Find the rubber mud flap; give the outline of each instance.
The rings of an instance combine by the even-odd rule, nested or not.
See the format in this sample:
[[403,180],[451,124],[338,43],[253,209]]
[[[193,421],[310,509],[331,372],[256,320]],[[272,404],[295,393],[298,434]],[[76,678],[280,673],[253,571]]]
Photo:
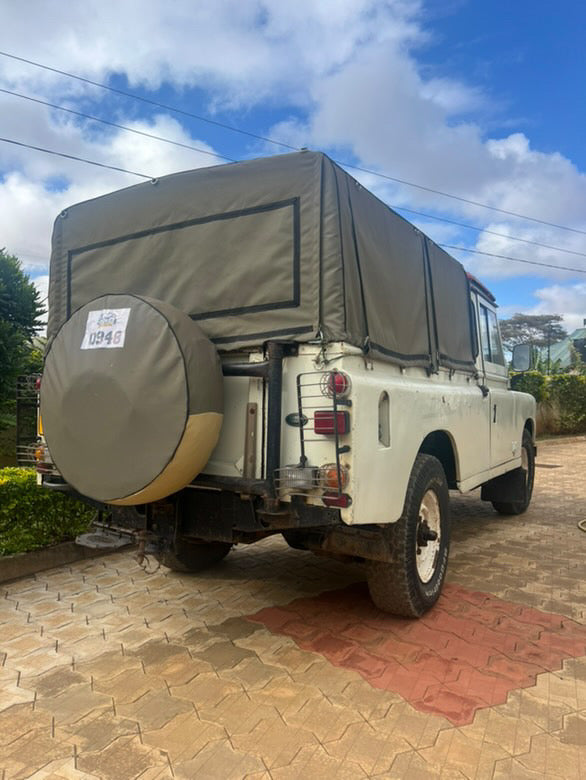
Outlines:
[[41,411],[46,439],[53,461],[65,479],[81,494],[102,502],[126,505],[147,503],[167,496],[188,484],[204,467],[218,440],[223,418],[223,379],[219,357],[212,343],[186,314],[161,301],[127,294],[111,294],[99,297],[79,309],[64,323],[51,342],[46,356],[41,391]]

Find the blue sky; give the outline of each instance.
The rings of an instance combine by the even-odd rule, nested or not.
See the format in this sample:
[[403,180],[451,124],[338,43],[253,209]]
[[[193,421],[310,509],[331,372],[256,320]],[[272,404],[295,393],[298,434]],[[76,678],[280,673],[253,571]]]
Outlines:
[[[469,231],[447,222],[402,212],[439,243],[552,265],[546,268],[459,250],[452,253],[497,294],[503,317],[518,311],[562,314],[569,329],[580,326],[586,313],[586,264],[586,61],[583,44],[586,6],[577,0],[559,3],[462,0],[270,0],[177,0],[173,3],[88,0],[83,4],[51,8],[40,0],[4,6],[0,50],[293,146],[321,149],[341,161],[542,221],[523,220],[369,174],[350,171],[389,204],[479,228]],[[91,86],[5,56],[0,56],[0,87],[200,149],[208,155],[103,125],[0,92],[0,136],[154,176],[222,161],[219,155],[240,159],[285,151],[282,147]],[[0,244],[19,256],[41,290],[46,290],[52,220],[64,206],[140,181],[135,177],[0,142]]]

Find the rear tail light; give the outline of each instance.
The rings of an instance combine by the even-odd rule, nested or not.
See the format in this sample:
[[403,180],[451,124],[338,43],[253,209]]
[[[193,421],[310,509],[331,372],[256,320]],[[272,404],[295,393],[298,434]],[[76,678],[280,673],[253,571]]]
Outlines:
[[41,387],[41,377],[37,377],[35,381],[35,389],[38,393],[40,391]]
[[34,454],[36,467],[36,471],[41,474],[46,473],[50,471],[50,464],[46,461],[47,452],[46,448],[44,444],[39,444],[35,449]]
[[351,382],[349,376],[343,372],[339,371],[332,371],[325,374],[322,379],[321,386],[322,395],[332,398],[344,398],[350,393],[351,387]]
[[335,435],[333,434],[343,435],[349,432],[349,413],[344,411],[319,410],[314,412],[314,429],[315,433],[323,435]]
[[334,493],[327,493],[322,496],[322,500],[325,505],[329,507],[346,508],[350,506],[351,502],[350,496],[344,493],[340,494]]
[[339,466],[335,463],[330,463],[321,467],[318,472],[318,478],[320,487],[326,491],[335,491],[340,494],[347,486],[349,476],[347,467],[341,465]]

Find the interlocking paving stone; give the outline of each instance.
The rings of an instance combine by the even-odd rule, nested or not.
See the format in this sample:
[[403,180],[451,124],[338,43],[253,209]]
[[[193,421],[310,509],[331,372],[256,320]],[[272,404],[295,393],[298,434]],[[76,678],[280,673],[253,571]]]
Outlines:
[[[564,726],[562,730],[556,734],[561,742],[567,744],[572,744],[582,746],[586,746],[586,712],[582,713],[573,713],[564,718]],[[586,753],[584,757],[586,759]]]
[[198,753],[210,743],[227,738],[223,727],[213,723],[202,721],[193,711],[182,713],[175,716],[159,729],[149,730],[142,733],[142,741],[146,744],[164,751],[168,754],[173,764],[193,759]]
[[461,586],[447,585],[435,609],[416,622],[384,615],[373,607],[363,583],[310,598],[298,599],[285,606],[265,608],[249,618],[273,631],[290,637],[302,648],[324,655],[333,665],[356,671],[374,687],[399,693],[417,709],[443,715],[456,725],[471,723],[478,708],[505,703],[510,690],[535,685],[538,673],[560,669],[564,658],[586,656],[586,627],[564,617],[517,605],[486,593],[469,591]]
[[116,704],[116,711],[123,716],[134,719],[140,723],[142,728],[146,730],[159,729],[179,714],[194,711],[191,703],[171,696],[167,691],[154,691],[150,690],[135,701],[120,704]]
[[32,691],[36,691],[38,697],[53,697],[73,686],[77,684],[86,682],[86,677],[79,672],[72,670],[71,666],[60,666],[42,674],[31,677],[21,677],[19,681],[19,685]]
[[250,698],[263,704],[272,704],[282,718],[290,714],[296,713],[310,700],[323,698],[323,694],[317,687],[300,684],[288,677],[273,680],[265,686],[262,690],[249,693]]
[[318,745],[318,739],[316,735],[304,728],[288,725],[280,719],[273,719],[269,721],[262,721],[248,734],[235,735],[231,740],[235,748],[246,753],[258,756],[269,770],[286,766],[291,763],[301,748],[306,745]]
[[71,745],[53,739],[46,729],[32,730],[14,742],[9,746],[3,756],[3,763],[6,768],[9,777],[19,780],[30,777],[33,772],[41,769],[50,762],[56,759],[70,757],[72,750]]
[[384,734],[376,730],[368,723],[362,721],[353,723],[346,728],[340,738],[324,742],[325,749],[329,755],[347,762],[357,763],[367,776],[378,775],[389,772],[397,755],[410,751],[411,747],[403,738],[397,736]]
[[220,703],[227,695],[240,692],[242,690],[240,686],[236,684],[220,678],[214,673],[202,673],[188,683],[178,686],[171,687],[172,696],[192,702],[196,710],[213,707]]
[[[580,631],[586,623],[586,537],[575,525],[586,516],[586,440],[541,445],[539,460],[561,468],[538,469],[534,502],[526,514],[517,518],[501,518],[475,494],[454,497],[451,558],[446,599],[421,622],[401,621],[402,630],[388,633],[389,617],[349,599],[344,617],[331,605],[337,591],[359,594],[365,576],[361,568],[289,549],[279,537],[237,549],[219,566],[197,575],[172,574],[163,568],[150,575],[139,568],[128,551],[73,564],[0,586],[0,779],[73,780],[151,780],[316,778],[375,777],[403,780],[434,778],[586,778],[586,656]],[[299,598],[314,605],[314,613],[295,618],[294,637],[274,632],[246,617],[271,607],[284,610]],[[454,709],[456,725],[438,712]],[[318,639],[318,648],[305,649],[299,644]],[[423,698],[407,700],[427,684]]]
[[352,761],[348,762],[331,756],[323,746],[304,746],[296,755],[293,761],[286,766],[271,770],[271,777],[277,780],[293,780],[299,778],[310,778],[333,777],[343,780],[357,780],[368,777],[358,762]]
[[258,699],[253,699],[244,691],[232,693],[225,696],[220,702],[210,709],[202,708],[198,711],[201,720],[221,725],[229,737],[241,734],[249,734],[262,721],[269,721],[276,718],[276,711],[272,705],[259,703]]
[[103,749],[112,742],[120,737],[135,736],[140,732],[137,721],[112,715],[110,711],[92,712],[74,724],[62,725],[56,728],[58,735],[78,748],[83,751],[98,751]]
[[389,709],[385,716],[379,719],[371,718],[369,722],[373,729],[388,736],[396,736],[402,738],[414,749],[418,749],[433,746],[436,742],[440,731],[447,729],[452,725],[445,718],[437,716],[431,717],[415,710],[406,702],[402,700]]
[[118,705],[135,702],[147,693],[156,690],[166,690],[165,682],[156,676],[148,674],[141,668],[125,670],[116,676],[106,680],[99,680],[95,682],[94,689],[115,698]]
[[256,656],[246,658],[233,667],[228,669],[223,669],[218,673],[221,677],[240,684],[245,691],[252,691],[262,689],[272,680],[288,675],[284,669],[264,663]]
[[228,740],[221,740],[210,743],[204,748],[192,759],[188,761],[175,763],[175,776],[183,780],[192,780],[196,778],[225,778],[225,780],[238,780],[252,775],[257,772],[263,772],[265,767],[261,759],[251,754],[234,749]]
[[104,780],[120,780],[120,778],[137,778],[146,770],[158,764],[163,768],[167,760],[157,751],[151,749],[140,743],[139,737],[123,737],[113,741],[106,747],[97,751],[89,751],[81,753],[77,760],[77,768],[81,771],[96,775]]
[[44,710],[53,716],[58,725],[75,723],[93,711],[112,710],[112,700],[109,696],[93,691],[88,683],[77,684],[55,696],[50,696],[38,699],[36,703],[36,709]]
[[425,748],[419,751],[420,756],[431,766],[460,771],[466,777],[490,777],[496,760],[509,757],[507,751],[498,745],[478,739],[472,734],[459,729],[441,731],[434,747]]

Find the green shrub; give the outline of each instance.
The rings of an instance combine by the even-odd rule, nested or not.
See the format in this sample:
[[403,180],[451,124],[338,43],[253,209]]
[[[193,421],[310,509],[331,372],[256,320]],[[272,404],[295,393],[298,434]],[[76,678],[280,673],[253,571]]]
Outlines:
[[546,398],[546,393],[545,376],[541,373],[537,371],[531,371],[522,373],[511,375],[511,388],[516,391],[525,392],[533,395],[537,402],[543,402]]
[[555,406],[557,412],[559,431],[563,433],[577,433],[586,432],[586,376],[566,374],[550,377],[547,386],[547,395],[549,403]]
[[34,550],[71,539],[87,530],[95,513],[92,508],[61,493],[55,493],[36,485],[36,474],[33,469],[17,468],[5,468],[0,470],[0,555],[6,555]]

